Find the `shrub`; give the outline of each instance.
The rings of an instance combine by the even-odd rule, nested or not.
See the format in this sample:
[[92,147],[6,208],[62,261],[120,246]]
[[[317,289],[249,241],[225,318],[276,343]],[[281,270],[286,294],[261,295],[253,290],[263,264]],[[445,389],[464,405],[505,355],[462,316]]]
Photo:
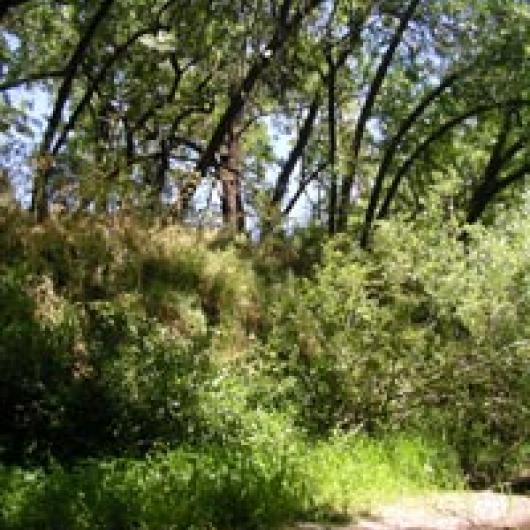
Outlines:
[[269,314],[267,344],[269,373],[280,379],[288,377],[295,381],[283,398],[297,402],[300,420],[314,432],[323,434],[335,427],[373,432],[413,428],[429,432],[446,440],[458,450],[461,464],[473,481],[487,481],[499,476],[517,462],[519,449],[530,434],[530,361],[527,338],[530,322],[528,315],[529,292],[527,284],[530,250],[526,235],[528,219],[505,224],[501,232],[470,229],[467,243],[457,239],[457,227],[392,222],[380,224],[372,252],[362,253],[345,238],[337,238],[326,245],[322,264],[316,269],[314,281],[293,278],[277,292],[277,298]]
[[248,343],[248,334],[258,313],[254,277],[250,263],[240,259],[234,247],[210,249],[208,243],[177,227],[155,228],[125,216],[109,219],[85,216],[52,219],[36,227],[23,212],[12,212],[0,219],[1,237],[7,251],[0,258],[0,360],[4,421],[0,431],[0,450],[7,461],[46,461],[49,457],[67,459],[100,454],[135,454],[159,443],[170,446],[198,437],[204,423],[198,400],[199,391],[212,376],[211,361],[241,356]]
[[3,407],[3,421],[0,430],[0,447],[5,461],[46,461],[49,457],[68,459],[89,455],[142,451],[156,443],[162,442],[172,444],[189,437],[190,426],[197,423],[197,398],[201,382],[210,371],[204,335],[198,335],[190,339],[177,335],[146,316],[141,310],[124,302],[92,302],[85,305],[71,304],[55,292],[51,280],[45,277],[40,281],[14,269],[7,269],[0,277],[0,389]]
[[49,453],[53,444],[60,438],[61,427],[65,421],[64,404],[77,362],[74,352],[78,331],[78,324],[72,307],[63,300],[55,296],[47,278],[40,282],[31,281],[24,273],[14,268],[0,270],[0,401],[2,405],[2,419],[0,431],[0,451],[4,460],[18,460],[35,455],[41,456]]

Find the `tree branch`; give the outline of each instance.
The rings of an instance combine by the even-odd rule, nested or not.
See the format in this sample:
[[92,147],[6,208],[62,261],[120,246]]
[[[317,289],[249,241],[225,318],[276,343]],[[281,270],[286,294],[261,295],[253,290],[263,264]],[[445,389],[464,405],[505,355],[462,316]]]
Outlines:
[[383,187],[383,183],[396,152],[400,145],[403,139],[420,117],[422,116],[426,109],[454,83],[459,80],[466,70],[462,70],[449,75],[436,87],[426,94],[419,103],[406,118],[401,124],[397,132],[392,138],[384,153],[382,161],[381,161],[365,214],[365,218],[361,234],[361,247],[366,247],[372,224],[375,217],[376,210]]
[[481,189],[480,197],[476,193],[475,201],[472,205],[472,208],[468,214],[466,221],[468,224],[472,224],[479,220],[488,205],[496,195],[511,185],[524,178],[530,171],[530,161],[517,169],[511,172],[508,176],[501,180],[497,180],[493,182],[486,183],[488,186]]
[[490,158],[485,168],[482,180],[473,192],[469,205],[466,220],[469,224],[476,222],[481,216],[490,201],[498,192],[520,177],[513,177],[518,174],[518,170],[516,170],[504,180],[499,180],[499,176],[505,167],[528,142],[528,137],[522,137],[503,152],[509,134],[513,123],[513,109],[507,107],[505,118],[502,125],[499,130],[498,136],[491,153]]
[[278,205],[282,200],[286,193],[289,180],[292,173],[299,159],[306,147],[311,135],[318,112],[320,104],[320,95],[318,92],[311,102],[307,116],[299,132],[297,140],[290,153],[286,162],[283,167],[277,180],[271,201],[272,205]]
[[138,31],[134,34],[125,42],[118,46],[111,57],[109,57],[98,73],[96,77],[92,80],[83,97],[74,110],[65,126],[63,128],[60,136],[55,143],[51,153],[55,156],[66,141],[69,132],[74,128],[77,121],[93,97],[102,81],[104,80],[113,64],[128,50],[128,48],[144,35],[154,32],[162,26],[157,25],[152,27],[143,29]]
[[357,123],[354,135],[352,154],[352,166],[350,171],[344,180],[341,192],[341,204],[339,209],[338,224],[338,230],[344,230],[346,226],[347,209],[349,206],[351,190],[357,169],[360,150],[366,127],[367,122],[371,115],[377,96],[378,96],[384,80],[388,72],[396,51],[403,38],[403,35],[415,11],[421,0],[411,0],[407,8],[400,17],[398,26],[386,51],[378,67],[373,80],[371,84]]
[[25,84],[29,84],[49,79],[60,78],[65,77],[66,69],[60,69],[58,70],[54,70],[47,72],[43,72],[32,74],[30,74],[24,78],[17,79],[13,80],[6,80],[0,83],[0,92],[7,91],[11,89],[16,88]]
[[[329,155],[330,175],[329,203],[328,220],[328,231],[330,235],[334,234],[337,228],[336,222],[338,191],[338,181],[336,171],[336,154],[337,146],[336,115],[337,98],[336,96],[337,74],[344,65],[354,48],[361,40],[362,29],[371,8],[357,9],[354,16],[352,13],[349,21],[350,29],[347,35],[344,36],[338,48],[338,58],[334,60],[332,47],[326,52],[326,61],[328,66],[327,73],[324,79],[327,86]],[[332,18],[330,19],[328,30],[331,33],[331,24]]]
[[[56,101],[44,135],[40,151],[41,157],[46,157],[49,153],[52,142],[61,119],[64,108],[70,95],[74,79],[80,64],[84,57],[99,25],[103,21],[114,0],[103,0],[89,24],[87,29],[78,44],[65,69],[65,74],[61,85],[58,92]],[[52,165],[49,161],[42,165],[46,168],[38,171],[36,175],[32,197],[32,208],[35,212],[37,221],[42,221],[47,215],[47,205],[46,188],[52,167]]]
[[65,69],[65,73],[63,81],[59,89],[57,97],[50,120],[44,135],[41,151],[45,152],[49,151],[56,131],[59,125],[64,107],[70,95],[74,79],[80,64],[85,55],[99,25],[104,19],[114,0],[103,0],[91,21],[86,31],[79,42]]
[[[286,20],[291,6],[291,0],[285,0],[280,10],[281,18],[267,47],[265,53],[262,53],[250,68],[247,74],[232,96],[226,109],[218,123],[203,154],[197,164],[197,172],[204,173],[211,166],[215,156],[221,146],[227,132],[235,120],[241,113],[247,99],[255,85],[277,54],[283,47],[288,38],[299,26],[306,16],[323,2],[323,0],[309,0],[304,8],[297,11],[290,20]],[[194,190],[186,190],[189,197]]]
[[416,161],[432,144],[458,125],[469,119],[499,108],[514,106],[526,106],[530,105],[530,100],[515,99],[501,102],[479,105],[447,121],[425,139],[404,162],[398,169],[386,193],[385,198],[377,214],[377,219],[382,219],[388,216],[390,205],[396,194],[402,180]]
[[320,172],[324,170],[327,166],[327,162],[321,162],[317,167],[309,176],[305,178],[300,182],[299,187],[282,212],[283,217],[287,216],[291,211],[302,194],[310,183],[315,180],[319,176]]

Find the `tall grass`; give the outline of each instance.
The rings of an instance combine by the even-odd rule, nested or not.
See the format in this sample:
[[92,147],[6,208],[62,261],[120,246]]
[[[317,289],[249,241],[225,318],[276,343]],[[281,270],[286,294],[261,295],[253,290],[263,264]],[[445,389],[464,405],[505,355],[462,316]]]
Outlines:
[[356,436],[337,436],[328,441],[315,444],[293,438],[288,445],[209,447],[177,450],[154,454],[142,460],[118,459],[103,461],[88,461],[69,470],[56,466],[48,470],[23,470],[19,468],[0,468],[0,527],[8,530],[111,529],[203,529],[234,530],[271,529],[299,518],[353,515],[375,501],[379,502],[396,495],[429,489],[454,486],[460,482],[451,456],[417,437],[400,437],[378,441]]
[[306,481],[311,485],[311,502],[317,513],[353,514],[402,495],[412,494],[435,489],[451,489],[463,486],[463,481],[459,474],[456,456],[445,448],[418,436],[399,435],[376,440],[362,436],[346,436],[342,435],[318,443],[305,453],[302,458]]

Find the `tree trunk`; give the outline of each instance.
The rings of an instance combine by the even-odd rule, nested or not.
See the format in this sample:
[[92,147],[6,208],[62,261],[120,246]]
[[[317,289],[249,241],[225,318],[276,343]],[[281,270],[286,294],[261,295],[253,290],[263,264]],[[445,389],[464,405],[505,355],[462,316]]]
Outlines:
[[226,137],[221,158],[221,166],[219,170],[219,177],[221,182],[222,192],[222,212],[224,225],[234,232],[243,232],[245,227],[242,195],[241,176],[242,149],[240,138],[240,130],[241,118],[240,115],[230,128]]
[[328,124],[329,146],[330,184],[329,206],[328,219],[328,231],[330,235],[335,234],[336,230],[337,189],[337,185],[336,166],[335,162],[336,158],[336,109],[335,96],[336,74],[336,69],[331,56],[328,60]]
[[[406,9],[401,16],[397,27],[390,43],[379,65],[369,89],[356,126],[353,140],[351,169],[343,181],[341,192],[341,201],[338,212],[337,227],[340,232],[346,229],[348,211],[350,206],[350,197],[356,175],[358,170],[361,147],[367,123],[371,116],[375,103],[394,57],[396,51],[403,38],[404,33],[421,0],[411,0]],[[361,240],[361,246],[366,246],[366,241]]]
[[446,91],[453,83],[457,81],[464,72],[464,71],[451,74],[444,79],[439,85],[429,92],[421,99],[419,103],[400,125],[396,134],[392,137],[388,146],[385,151],[381,162],[378,171],[365,214],[365,218],[362,230],[361,241],[361,246],[366,247],[374,219],[376,215],[376,210],[380,196],[383,190],[383,183],[396,153],[403,139],[428,107],[434,101]]
[[45,131],[40,151],[40,158],[39,165],[45,169],[38,169],[35,179],[32,195],[32,208],[39,223],[48,216],[48,205],[47,188],[52,171],[53,164],[52,155],[52,144],[61,120],[64,109],[72,92],[73,84],[80,65],[89,49],[91,43],[99,26],[104,20],[114,1],[115,0],[103,0],[98,8],[81,38],[65,69],[65,75],[59,88],[53,110]]
[[[265,49],[268,53],[262,53],[258,55],[254,63],[250,65],[246,74],[237,88],[232,94],[227,107],[221,116],[211,136],[196,165],[195,172],[202,176],[206,175],[208,169],[214,165],[215,157],[234,124],[240,116],[249,97],[255,86],[283,48],[290,37],[297,31],[304,19],[323,3],[323,0],[309,0],[289,18],[289,13],[293,2],[289,0],[284,0],[279,12],[279,19],[273,35]],[[184,186],[182,192],[182,211],[186,212],[197,186],[196,179],[191,179]]]
[[524,179],[530,172],[530,163],[526,163],[513,171],[502,179],[496,179],[492,181],[483,182],[475,192],[470,203],[466,220],[470,225],[478,221],[491,201],[501,192],[510,186]]
[[481,104],[462,113],[444,123],[417,146],[415,149],[399,167],[396,171],[392,180],[387,190],[377,215],[378,220],[388,218],[390,207],[397,194],[400,184],[417,160],[438,140],[469,118],[476,117],[495,110],[514,106],[518,108],[530,105],[530,101],[522,99],[512,99],[506,101],[500,102]]
[[307,116],[300,129],[297,140],[289,154],[288,158],[281,171],[276,183],[272,199],[272,205],[276,207],[280,205],[287,192],[290,178],[295,168],[297,163],[303,154],[311,137],[318,112],[320,103],[320,95],[318,92],[311,102]]
[[152,174],[150,175],[148,184],[150,188],[149,193],[149,206],[153,214],[160,214],[162,210],[162,196],[167,183],[167,173],[170,166],[169,162],[170,158],[169,143],[165,138],[160,141],[160,146],[161,150],[159,158],[156,163],[154,168],[152,168]]

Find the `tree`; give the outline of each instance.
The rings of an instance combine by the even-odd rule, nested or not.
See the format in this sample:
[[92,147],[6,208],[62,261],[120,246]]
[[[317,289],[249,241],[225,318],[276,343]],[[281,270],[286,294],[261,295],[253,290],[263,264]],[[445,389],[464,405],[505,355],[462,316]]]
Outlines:
[[[173,214],[193,219],[197,209],[211,208],[216,202],[202,199],[206,187],[220,196],[218,213],[225,223],[242,230],[247,212],[257,211],[263,199],[278,221],[303,197],[319,194],[320,221],[331,235],[347,229],[348,214],[362,210],[363,222],[355,221],[361,246],[367,248],[376,220],[414,207],[445,167],[459,175],[461,185],[455,201],[463,220],[477,221],[490,201],[526,175],[524,128],[529,87],[524,73],[529,39],[527,7],[514,0],[500,4],[497,0],[466,2],[445,0],[436,4],[411,0],[405,6],[395,1],[301,0],[271,0],[258,3],[198,0],[101,0],[98,4],[49,0],[42,2],[9,2],[2,7],[1,53],[5,60],[0,79],[3,119],[11,135],[17,120],[32,118],[28,109],[19,109],[11,96],[28,85],[46,92],[52,103],[40,143],[34,146],[36,160],[32,200],[37,219],[42,220],[61,187],[69,189],[69,208],[104,211],[111,207],[133,207],[157,215],[170,208]],[[520,124],[511,128],[498,160],[490,149],[502,127],[499,117],[511,106]],[[286,160],[277,158],[274,120],[291,129]],[[468,177],[471,165],[483,178]]]

